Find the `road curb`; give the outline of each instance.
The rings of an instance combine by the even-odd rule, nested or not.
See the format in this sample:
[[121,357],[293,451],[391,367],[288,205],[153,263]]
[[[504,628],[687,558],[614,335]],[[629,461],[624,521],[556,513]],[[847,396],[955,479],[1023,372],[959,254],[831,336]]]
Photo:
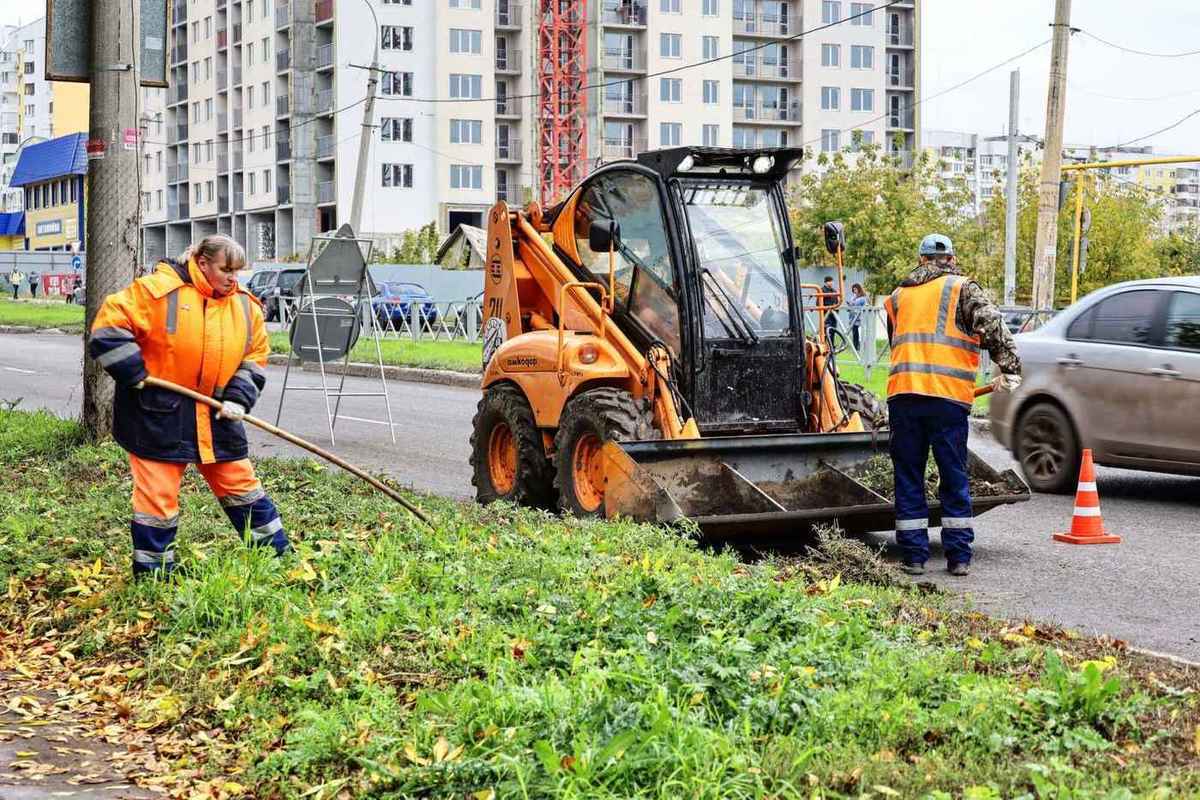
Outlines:
[[33,326],[9,325],[0,325],[0,334],[11,334],[18,335],[39,333],[44,334],[71,335],[80,335],[82,331],[65,330],[55,327],[45,328],[41,328]]
[[971,417],[969,420],[970,427],[977,432],[990,434],[992,429],[991,420],[988,418],[981,418]]
[[[479,389],[481,375],[454,371],[387,365],[382,368],[386,379],[406,382],[423,383],[461,388]],[[379,373],[379,365],[360,362],[352,362],[345,366],[345,374],[357,377],[376,377]],[[279,366],[287,366],[289,359],[288,355],[274,354],[267,359],[269,364]],[[326,374],[342,375],[343,365],[339,363],[326,365]],[[303,364],[304,372],[320,372],[319,366],[315,364]]]

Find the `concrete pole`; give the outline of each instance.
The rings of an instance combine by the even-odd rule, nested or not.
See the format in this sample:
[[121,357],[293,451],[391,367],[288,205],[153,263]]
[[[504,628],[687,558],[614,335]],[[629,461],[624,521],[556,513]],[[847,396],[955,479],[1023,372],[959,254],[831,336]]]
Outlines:
[[1038,219],[1035,243],[1033,281],[1033,302],[1035,309],[1047,309],[1053,307],[1056,261],[1058,204],[1066,94],[1066,79],[1070,30],[1071,0],[1056,0],[1053,46],[1050,68],[1045,135],[1045,150],[1040,182]]
[[[138,273],[140,197],[137,190],[138,148],[125,145],[125,132],[139,130],[138,107],[140,66],[137,62],[140,21],[134,10],[137,6],[124,0],[94,0],[92,13],[91,56],[91,99],[89,113],[90,149],[95,150],[99,141],[104,145],[103,157],[89,160],[86,212],[86,308],[84,340],[105,297],[126,287]],[[101,438],[111,430],[114,383],[92,359],[84,357],[82,421],[90,435]]]
[[1017,137],[1018,131],[1020,77],[1019,70],[1013,70],[1010,75],[1010,106],[1007,153],[1006,213],[1003,303],[1007,306],[1015,305],[1016,263],[1019,170]]
[[381,31],[378,20],[370,0],[363,0],[370,11],[375,24],[373,28],[374,49],[372,61],[368,73],[367,91],[365,100],[352,207],[349,223],[353,232],[357,236],[361,235],[360,225],[363,205],[366,189],[367,173],[369,162],[369,153],[372,139],[375,98],[379,75],[381,68],[379,62],[379,46]]

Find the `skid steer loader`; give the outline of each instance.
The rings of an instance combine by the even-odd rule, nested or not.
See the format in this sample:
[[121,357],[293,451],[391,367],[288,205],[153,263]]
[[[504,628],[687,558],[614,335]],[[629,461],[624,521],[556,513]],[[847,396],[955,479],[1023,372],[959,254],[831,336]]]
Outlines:
[[[578,514],[666,522],[689,518],[710,538],[732,541],[777,541],[834,518],[849,532],[891,529],[893,508],[888,499],[857,479],[854,473],[874,455],[888,452],[884,415],[872,395],[839,379],[824,325],[817,321],[815,339],[805,336],[804,314],[822,313],[820,287],[800,285],[783,189],[786,176],[803,155],[800,149],[671,148],[604,165],[585,179],[562,203],[544,211],[534,202],[520,212],[499,201],[489,212],[484,302],[482,395],[473,424],[471,465],[478,502],[504,500]],[[976,513],[1028,498],[1028,488],[1010,471],[1000,475],[973,457],[974,476],[1003,487],[975,504]],[[826,245],[840,266],[845,237],[839,223],[825,225]]]

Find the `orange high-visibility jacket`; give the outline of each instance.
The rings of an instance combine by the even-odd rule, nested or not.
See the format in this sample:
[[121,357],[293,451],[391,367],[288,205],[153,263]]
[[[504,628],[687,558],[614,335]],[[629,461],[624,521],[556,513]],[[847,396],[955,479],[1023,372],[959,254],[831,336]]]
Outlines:
[[252,408],[264,386],[269,344],[259,301],[239,287],[232,294],[217,298],[193,259],[185,264],[161,261],[153,274],[137,279],[129,287],[106,298],[94,322],[89,339],[89,353],[117,382],[113,435],[126,450],[142,458],[169,462],[210,463],[246,458],[248,449],[243,423],[216,418],[216,412],[208,406],[151,386],[139,391],[133,387],[150,374],[213,397]]
[[902,394],[914,394],[943,398],[969,406],[973,403],[975,382],[980,362],[980,338],[960,330],[955,319],[961,292],[968,279],[957,275],[946,275],[923,284],[898,288],[884,302],[892,331],[891,367],[887,387],[889,398]]

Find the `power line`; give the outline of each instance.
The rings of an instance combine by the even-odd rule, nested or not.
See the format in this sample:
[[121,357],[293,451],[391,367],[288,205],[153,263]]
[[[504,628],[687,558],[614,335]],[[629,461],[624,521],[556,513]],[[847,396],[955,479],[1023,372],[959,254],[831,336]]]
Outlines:
[[1068,86],[1074,91],[1093,96],[1116,101],[1133,102],[1155,102],[1193,95],[1200,93],[1200,89],[1196,89],[1154,97],[1128,97],[1105,94],[1081,87],[1068,81]]
[[1187,57],[1200,54],[1200,50],[1189,51],[1177,53],[1158,53],[1138,50],[1120,45],[1103,39],[1085,30],[1079,30],[1078,32],[1107,46],[1128,53],[1141,56],[1157,58],[1167,58],[1169,59]]
[[[334,116],[354,108],[367,102],[365,97],[347,105],[328,112],[329,116]],[[323,118],[327,114],[318,114],[307,120],[288,125],[288,132],[305,126]],[[250,135],[227,139],[218,144],[236,144],[261,137],[252,131]],[[168,147],[173,147],[184,143],[181,142],[163,142],[147,141],[146,144]],[[198,143],[189,139],[188,144]]]
[[1122,143],[1103,148],[1097,148],[1101,150],[1117,150],[1169,131],[1175,129],[1194,117],[1200,115],[1200,109],[1196,109],[1174,123],[1158,130],[1146,134]]

